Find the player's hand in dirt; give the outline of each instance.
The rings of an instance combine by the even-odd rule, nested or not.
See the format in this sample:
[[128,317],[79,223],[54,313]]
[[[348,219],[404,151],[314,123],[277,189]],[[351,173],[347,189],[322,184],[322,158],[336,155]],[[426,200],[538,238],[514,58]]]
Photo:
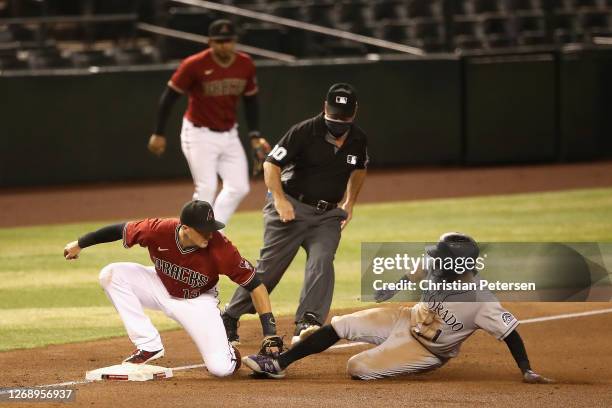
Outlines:
[[64,256],[66,260],[73,260],[78,258],[79,254],[81,251],[81,249],[78,244],[78,241],[74,241],[67,244],[64,249]]
[[149,138],[148,149],[149,151],[159,157],[165,152],[166,146],[166,138],[163,136],[154,134]]
[[547,384],[554,383],[554,380],[544,377],[536,373],[531,370],[527,370],[523,375],[523,382],[531,384]]
[[276,209],[282,222],[285,223],[291,221],[295,219],[295,215],[293,205],[286,199],[277,199],[274,203]]

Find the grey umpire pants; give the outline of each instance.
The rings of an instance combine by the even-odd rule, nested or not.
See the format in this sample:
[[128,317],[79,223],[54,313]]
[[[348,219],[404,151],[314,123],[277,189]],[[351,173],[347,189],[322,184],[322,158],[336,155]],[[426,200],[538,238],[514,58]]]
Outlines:
[[[304,281],[295,318],[296,323],[308,312],[314,313],[321,324],[327,317],[331,304],[335,281],[333,260],[339,244],[341,233],[340,222],[346,219],[347,214],[343,209],[339,208],[320,213],[312,206],[302,203],[287,195],[288,199],[294,207],[295,219],[286,223],[282,222],[274,206],[272,197],[268,197],[264,210],[264,242],[256,268],[260,278],[270,293],[274,289],[293,260],[301,246],[305,249],[307,256]],[[246,313],[255,313],[249,291],[239,286],[224,311],[230,316],[237,318]]]

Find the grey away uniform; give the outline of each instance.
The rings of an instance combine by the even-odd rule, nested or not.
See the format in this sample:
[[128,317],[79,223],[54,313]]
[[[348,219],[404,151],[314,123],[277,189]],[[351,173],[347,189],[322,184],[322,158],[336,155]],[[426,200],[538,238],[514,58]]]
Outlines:
[[[347,218],[346,212],[337,206],[344,196],[349,178],[353,170],[366,168],[368,161],[366,135],[359,127],[353,124],[342,147],[338,148],[326,127],[323,113],[292,127],[277,144],[266,160],[282,168],[281,179],[285,195],[294,207],[295,219],[286,223],[282,222],[269,195],[264,210],[264,242],[256,269],[268,291],[272,291],[279,281],[301,247],[305,249],[307,256],[304,284],[295,318],[296,322],[300,321],[306,312],[314,314],[320,325],[326,318],[332,301],[335,277],[333,262],[340,238],[341,222]],[[239,288],[224,312],[235,319],[246,313],[253,313],[254,309],[248,292]]]
[[[461,344],[478,329],[482,329],[502,341],[519,325],[518,320],[495,300],[494,295],[485,290],[478,293],[472,292],[427,292],[422,295],[421,301],[412,307],[388,308],[375,308],[333,318],[331,324],[339,337],[354,341],[364,341],[378,346],[355,355],[348,361],[347,370],[350,375],[364,379],[373,379],[402,374],[421,372],[437,368],[458,355]],[[466,302],[456,301],[467,297],[477,301]],[[431,279],[430,273],[427,279]]]

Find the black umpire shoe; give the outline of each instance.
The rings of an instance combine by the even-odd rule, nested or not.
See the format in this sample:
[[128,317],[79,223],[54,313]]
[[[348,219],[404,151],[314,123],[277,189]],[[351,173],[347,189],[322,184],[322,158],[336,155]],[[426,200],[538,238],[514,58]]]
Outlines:
[[310,312],[306,312],[301,320],[296,323],[296,328],[294,334],[292,338],[292,345],[295,345],[309,336],[321,327],[321,324],[319,323],[315,314]]
[[240,342],[238,334],[238,330],[239,324],[238,319],[234,318],[230,316],[224,312],[221,316],[222,318],[228,340],[234,347],[240,345]]

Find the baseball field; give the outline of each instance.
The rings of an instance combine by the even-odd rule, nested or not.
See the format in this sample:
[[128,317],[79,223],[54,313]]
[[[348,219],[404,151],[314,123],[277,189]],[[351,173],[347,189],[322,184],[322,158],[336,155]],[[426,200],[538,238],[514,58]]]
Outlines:
[[[345,344],[290,366],[286,380],[256,380],[243,368],[233,378],[217,379],[207,374],[194,344],[176,323],[156,312],[150,315],[162,334],[167,356],[158,364],[175,368],[175,378],[144,383],[84,383],[84,371],[119,363],[133,348],[116,313],[98,284],[97,274],[104,265],[117,261],[150,262],[144,248],[125,250],[119,242],[86,249],[77,262],[66,262],[61,255],[64,244],[107,223],[149,216],[173,216],[190,195],[191,185],[185,181],[152,184],[76,187],[67,189],[21,190],[4,191],[0,199],[0,366],[4,371],[0,387],[53,385],[63,383],[77,390],[76,406],[247,406],[437,406],[612,406],[612,305],[608,303],[508,303],[504,305],[523,322],[519,330],[525,342],[533,368],[558,382],[551,385],[525,385],[505,344],[479,332],[464,344],[461,355],[439,370],[423,375],[369,382],[350,380],[344,372],[347,358],[368,346]],[[467,232],[480,241],[563,241],[612,242],[612,162],[586,164],[459,169],[429,169],[373,172],[368,178],[353,220],[344,233],[336,259],[336,288],[332,307],[335,314],[374,306],[360,301],[360,244],[365,241],[435,241],[441,233],[454,230]],[[248,259],[256,261],[262,238],[263,183],[258,182],[226,230],[227,235]],[[271,297],[281,334],[290,338],[303,275],[304,253],[300,253]],[[255,352],[260,342],[259,322],[246,318],[240,328],[242,355]],[[233,293],[233,282],[222,278],[219,297],[223,305]]]

